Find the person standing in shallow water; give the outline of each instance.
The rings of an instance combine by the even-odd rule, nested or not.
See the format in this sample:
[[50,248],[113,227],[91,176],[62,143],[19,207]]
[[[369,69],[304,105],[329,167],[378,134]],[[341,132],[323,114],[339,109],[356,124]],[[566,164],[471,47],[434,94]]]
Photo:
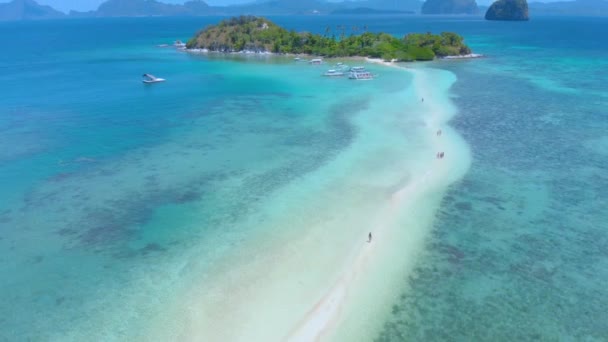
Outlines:
[[371,243],[372,239],[372,235],[371,231],[368,235],[368,243]]

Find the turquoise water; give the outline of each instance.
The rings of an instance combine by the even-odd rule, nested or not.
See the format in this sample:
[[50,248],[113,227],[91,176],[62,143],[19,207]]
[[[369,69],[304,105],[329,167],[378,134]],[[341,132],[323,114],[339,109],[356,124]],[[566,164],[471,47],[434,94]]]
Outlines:
[[439,63],[438,67],[453,71],[459,78],[452,90],[461,113],[451,122],[470,145],[473,153],[472,166],[463,180],[454,186],[443,201],[426,254],[414,275],[402,284],[408,289],[392,307],[392,317],[379,337],[378,341],[427,340],[489,340],[502,341],[525,340],[605,340],[608,335],[608,296],[605,285],[608,281],[607,228],[608,179],[607,174],[608,90],[607,45],[595,39],[608,28],[606,19],[574,18],[539,18],[527,24],[502,23],[492,24],[498,32],[481,31],[473,36],[477,50],[488,55],[487,59],[461,63]]
[[[317,221],[338,222],[314,233],[328,241],[315,252],[322,255],[328,250],[346,251],[351,238],[343,233],[366,234],[365,220],[375,212],[379,196],[415,175],[429,147],[421,132],[421,113],[410,93],[412,77],[409,73],[370,65],[381,76],[372,83],[319,78],[323,70],[284,59],[236,57],[230,59],[189,55],[155,45],[188,38],[193,32],[218,18],[138,18],[0,24],[0,37],[10,49],[0,55],[0,183],[0,273],[3,278],[0,311],[1,339],[14,340],[82,339],[93,335],[99,339],[131,339],[194,284],[211,293],[227,283],[214,282],[227,260],[252,249],[248,245],[264,236],[296,236]],[[277,17],[275,21],[292,29],[322,31],[328,25],[368,25],[371,30],[395,33],[452,30],[463,34],[474,50],[488,56],[480,60],[427,63],[423,66],[446,70],[457,79],[450,91],[459,112],[451,123],[469,144],[474,160],[465,178],[450,187],[440,206],[413,275],[402,278],[392,291],[403,294],[393,303],[386,303],[379,340],[510,340],[601,339],[608,335],[606,212],[608,131],[607,112],[608,46],[598,38],[607,33],[608,21],[600,18],[539,18],[528,23],[492,23],[468,18],[338,17]],[[146,71],[168,79],[164,84],[143,87],[138,77]],[[310,283],[322,283],[325,273],[310,271]],[[327,273],[341,261],[329,257]]]

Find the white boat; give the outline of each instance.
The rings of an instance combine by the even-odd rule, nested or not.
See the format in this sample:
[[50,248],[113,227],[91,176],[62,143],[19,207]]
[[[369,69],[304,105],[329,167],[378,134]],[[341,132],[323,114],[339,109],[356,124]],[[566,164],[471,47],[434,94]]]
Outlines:
[[371,72],[365,71],[351,71],[349,74],[349,79],[358,80],[371,80],[375,77],[374,76]]
[[323,76],[334,77],[339,77],[344,76],[344,72],[333,69],[328,69],[323,75]]
[[295,57],[294,60],[295,61],[297,62],[301,60],[301,58],[299,57]]
[[320,58],[316,58],[311,60],[310,59],[309,64],[318,65],[323,63],[323,60]]
[[174,47],[179,48],[185,48],[186,46],[187,45],[180,40],[176,40],[173,45]]
[[149,74],[143,74],[142,78],[143,76],[142,82],[147,84],[163,82],[166,80],[162,78],[158,78],[153,75]]
[[349,71],[354,72],[364,72],[366,71],[365,67],[361,66],[354,66],[356,67],[351,67]]

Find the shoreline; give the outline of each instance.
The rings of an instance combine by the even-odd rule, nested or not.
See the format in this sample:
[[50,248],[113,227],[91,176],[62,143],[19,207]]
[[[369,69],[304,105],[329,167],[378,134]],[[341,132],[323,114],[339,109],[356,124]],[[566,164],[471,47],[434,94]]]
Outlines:
[[[217,51],[205,49],[198,49],[178,48],[177,51],[182,51],[191,54],[200,55],[215,54],[220,55],[220,54],[232,56],[239,55],[273,57],[294,57],[317,58],[324,60],[343,60],[350,59],[377,60],[383,63],[407,63],[428,62],[430,61],[421,61],[417,60],[411,61],[396,61],[394,60],[389,62],[378,58],[374,58],[362,56],[327,57],[304,54],[282,53],[278,53],[266,51],[253,51],[247,50],[227,52]],[[432,61],[440,60],[463,59],[476,59],[485,57],[483,54],[472,53],[464,55],[451,55],[439,57],[436,56]]]
[[471,59],[482,58],[486,57],[482,54],[472,53],[471,54],[461,55],[450,55],[437,58],[443,60],[456,59]]

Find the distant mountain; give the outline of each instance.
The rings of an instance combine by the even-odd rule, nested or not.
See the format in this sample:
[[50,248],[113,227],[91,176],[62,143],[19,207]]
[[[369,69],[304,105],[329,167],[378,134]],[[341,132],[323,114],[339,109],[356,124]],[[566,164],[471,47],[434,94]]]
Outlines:
[[[486,7],[478,7],[475,0],[428,0],[424,2],[417,0],[349,0],[341,2],[329,2],[325,0],[254,0],[250,3],[228,6],[210,6],[202,0],[192,0],[182,4],[168,4],[158,0],[106,0],[96,11],[83,12],[71,11],[69,17],[102,17],[133,16],[186,16],[254,14],[261,15],[324,14],[360,15],[365,14],[408,14],[412,12],[427,14],[473,14],[486,11]],[[569,15],[608,16],[608,0],[577,0],[545,3],[541,2],[533,2],[529,4],[529,9],[533,14],[548,15]],[[34,0],[14,0],[8,3],[0,3],[0,21],[50,19],[68,17],[63,13],[56,10],[49,6],[40,5]]]
[[182,5],[178,4],[169,4],[153,0],[107,0],[100,5],[96,11],[84,12],[78,12],[74,11],[70,12],[70,16],[77,17],[121,17],[144,16],[188,16],[207,15],[212,14],[211,8],[208,4],[201,0],[194,0],[186,2]]
[[63,18],[65,14],[56,10],[49,6],[41,5],[33,0],[13,0],[12,2],[6,3],[0,3],[0,21],[25,20],[32,20]]
[[602,0],[577,0],[575,1],[566,1],[546,3],[540,2],[533,2],[529,3],[530,12],[536,15],[575,15],[598,16],[608,16],[608,1]]
[[206,13],[209,13],[211,8],[210,7],[207,3],[201,0],[192,0],[184,3],[183,5],[188,11],[194,15],[198,15]]
[[329,13],[335,15],[371,15],[392,14],[415,14],[415,11],[402,11],[396,10],[380,9],[376,9],[361,7],[351,9],[347,8],[343,9],[338,9]]
[[424,14],[476,14],[478,10],[477,4],[475,0],[426,0],[422,6],[421,13]]
[[338,3],[341,7],[346,8],[370,8],[380,10],[410,11],[420,12],[423,1],[415,0],[365,0],[361,1],[345,1],[341,3]]
[[288,14],[329,14],[342,11],[346,11],[341,14],[359,14],[357,11],[353,12],[349,11],[363,8],[378,11],[392,11],[392,13],[400,13],[419,12],[422,2],[418,0],[370,0],[356,1],[330,2],[323,0],[256,0],[255,2],[224,7],[214,7],[220,14],[253,14],[257,15]]
[[202,1],[190,1],[184,5],[168,4],[152,0],[108,0],[100,5],[97,11],[98,16],[175,16],[184,15],[209,14],[207,13],[202,13],[210,7]]
[[340,4],[334,3],[330,3],[325,1],[311,0],[272,0],[270,1],[258,2],[235,5],[224,7],[215,7],[223,14],[249,14],[258,15],[262,14],[266,15],[289,14],[326,14],[338,8]]

